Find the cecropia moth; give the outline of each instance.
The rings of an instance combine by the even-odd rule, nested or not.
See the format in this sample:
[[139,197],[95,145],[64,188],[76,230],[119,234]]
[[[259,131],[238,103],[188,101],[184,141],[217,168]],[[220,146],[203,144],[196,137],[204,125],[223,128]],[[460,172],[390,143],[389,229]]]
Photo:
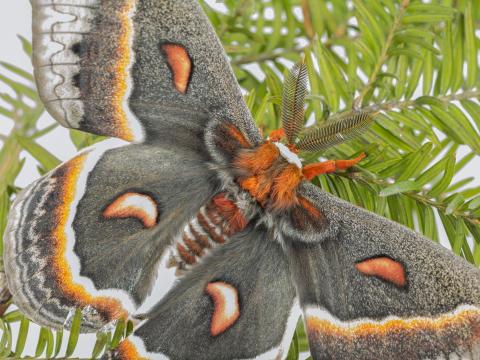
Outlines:
[[[26,315],[41,325],[62,329],[69,313],[77,308],[83,309],[83,331],[94,331],[115,320],[134,317],[156,282],[165,287],[165,294],[143,318],[133,335],[104,357],[118,359],[285,359],[298,317],[303,313],[313,359],[395,359],[480,358],[480,270],[447,250],[400,225],[327,194],[309,182],[316,175],[355,165],[361,158],[303,166],[297,151],[313,151],[337,144],[371,121],[373,114],[363,113],[336,121],[297,139],[302,129],[306,79],[303,62],[298,63],[287,80],[284,99],[283,130],[264,140],[252,119],[222,47],[198,3],[192,0],[33,0],[33,60],[39,93],[49,113],[64,126],[124,140],[121,144],[107,140],[84,151],[29,186],[16,198],[5,239],[4,263],[13,300]],[[163,284],[157,273],[174,269],[179,280]]]

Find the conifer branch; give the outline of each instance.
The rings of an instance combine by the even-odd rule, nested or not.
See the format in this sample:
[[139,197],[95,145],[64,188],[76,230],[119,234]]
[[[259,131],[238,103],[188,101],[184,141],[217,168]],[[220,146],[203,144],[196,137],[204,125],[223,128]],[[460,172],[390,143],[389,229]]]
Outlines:
[[376,81],[378,76],[389,57],[388,53],[393,43],[393,39],[396,32],[399,28],[409,3],[409,1],[403,0],[401,5],[395,18],[388,34],[385,42],[382,48],[381,54],[377,61],[371,74],[366,85],[361,89],[358,97],[354,100],[353,107],[355,109],[361,108],[363,100],[366,95],[373,87]]

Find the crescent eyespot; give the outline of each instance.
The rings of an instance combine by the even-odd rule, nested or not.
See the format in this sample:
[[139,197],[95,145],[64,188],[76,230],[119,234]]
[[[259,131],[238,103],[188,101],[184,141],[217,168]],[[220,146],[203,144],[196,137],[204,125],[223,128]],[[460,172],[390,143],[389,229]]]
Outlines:
[[103,212],[103,216],[107,219],[122,218],[135,218],[141,221],[145,228],[152,228],[157,224],[159,216],[157,202],[149,195],[131,192],[128,192],[116,198]]
[[406,275],[404,267],[401,263],[390,258],[385,256],[381,256],[365,260],[355,265],[356,269],[363,274],[369,276],[374,276],[391,283],[401,288],[406,286]]
[[172,74],[173,83],[177,91],[182,94],[186,94],[192,73],[193,67],[192,61],[186,49],[182,45],[171,43],[165,43],[161,45],[161,49],[166,59]]
[[224,332],[233,325],[238,319],[240,315],[240,309],[237,289],[233,286],[224,282],[213,282],[208,284],[205,291],[212,298],[214,305],[213,316],[212,314],[210,331],[212,336],[217,336]]

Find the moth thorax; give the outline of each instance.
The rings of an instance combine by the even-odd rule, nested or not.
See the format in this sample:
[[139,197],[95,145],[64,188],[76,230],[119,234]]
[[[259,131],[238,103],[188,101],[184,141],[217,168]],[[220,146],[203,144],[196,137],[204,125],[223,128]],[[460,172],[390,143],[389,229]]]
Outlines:
[[288,163],[296,165],[300,170],[302,168],[302,164],[300,159],[297,154],[291,151],[288,147],[283,144],[278,142],[274,142],[273,144],[279,149],[280,154]]

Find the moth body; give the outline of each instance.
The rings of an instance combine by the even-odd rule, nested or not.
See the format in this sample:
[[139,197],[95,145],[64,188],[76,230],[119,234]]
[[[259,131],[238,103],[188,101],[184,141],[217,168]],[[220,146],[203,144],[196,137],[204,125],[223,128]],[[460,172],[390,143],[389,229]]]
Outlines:
[[[270,240],[282,241],[281,233],[275,230],[277,226],[285,222],[281,215],[289,213],[300,231],[313,219],[324,221],[323,215],[305,199],[297,197],[297,189],[303,178],[301,161],[297,154],[279,142],[265,141],[255,146],[251,145],[238,128],[232,124],[220,124],[220,129],[217,129],[218,139],[226,132],[233,136],[237,141],[224,142],[225,138],[216,142],[212,151],[221,153],[214,154],[215,158],[221,158],[225,149],[231,153],[228,170],[219,171],[218,176],[224,179],[220,192],[215,195],[187,222],[173,240],[174,248],[170,255],[169,266],[176,267],[178,276],[182,276],[215,248],[228,242],[231,237],[245,229],[247,225],[254,227],[264,224],[270,231]],[[289,228],[288,222],[285,227]]]
[[177,267],[177,275],[182,275],[189,270],[195,265],[205,256],[211,253],[213,249],[226,243],[232,236],[241,231],[246,227],[249,221],[245,216],[245,212],[238,205],[233,195],[223,192],[216,195],[206,204],[201,207],[196,215],[187,222],[180,233],[174,237],[174,246],[170,256],[169,265]]

